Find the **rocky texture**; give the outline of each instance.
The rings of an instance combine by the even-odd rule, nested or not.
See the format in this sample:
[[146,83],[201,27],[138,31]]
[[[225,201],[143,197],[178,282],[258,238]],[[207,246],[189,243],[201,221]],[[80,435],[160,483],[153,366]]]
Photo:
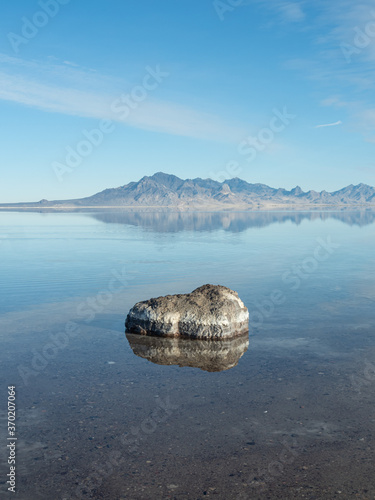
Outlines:
[[168,337],[184,337],[192,339],[208,339],[221,340],[240,335],[248,331],[249,314],[247,309],[239,298],[237,293],[224,286],[216,285],[203,285],[189,294],[168,295],[164,297],[153,298],[147,301],[137,303],[130,311],[126,319],[125,325],[128,332],[149,335]]
[[195,340],[176,338],[158,338],[133,334],[126,334],[129,343],[135,355],[160,365],[177,365],[181,367],[192,367],[211,372],[217,372],[227,370],[237,365],[239,360],[248,349],[249,341],[249,337],[247,333],[238,337],[217,342],[209,340]]
[[184,180],[172,175],[159,172],[151,176],[145,176],[137,182],[131,182],[121,187],[106,189],[89,197],[78,199],[49,201],[44,199],[36,203],[0,204],[0,208],[40,209],[45,210],[49,208],[60,210],[83,207],[100,207],[104,208],[117,207],[129,208],[134,207],[170,207],[180,210],[201,209],[203,206],[212,210],[227,210],[232,208],[253,209],[269,209],[277,207],[292,207],[298,209],[320,207],[368,207],[375,206],[375,188],[364,184],[352,185],[331,193],[324,191],[318,192],[312,190],[305,192],[298,186],[290,190],[282,188],[273,188],[263,184],[247,182],[238,178],[229,179],[221,182],[210,179],[197,178]]

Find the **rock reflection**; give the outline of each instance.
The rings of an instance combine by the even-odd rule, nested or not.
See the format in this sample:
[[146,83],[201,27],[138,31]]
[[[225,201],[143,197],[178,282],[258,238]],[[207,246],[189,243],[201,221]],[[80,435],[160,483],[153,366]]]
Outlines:
[[177,365],[181,367],[192,367],[211,372],[218,372],[230,369],[236,366],[239,360],[248,349],[249,341],[248,333],[228,340],[215,341],[205,340],[193,340],[189,339],[152,337],[134,334],[126,333],[126,337],[135,355],[160,365]]

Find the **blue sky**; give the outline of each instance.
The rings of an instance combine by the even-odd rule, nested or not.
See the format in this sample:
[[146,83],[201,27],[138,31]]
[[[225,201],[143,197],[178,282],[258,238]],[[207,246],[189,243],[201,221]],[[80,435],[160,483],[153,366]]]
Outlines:
[[371,1],[327,0],[286,1],[282,0],[93,0],[89,2],[74,0],[19,0],[8,5],[0,19],[0,111],[2,116],[0,159],[1,169],[0,202],[33,201],[41,199],[63,199],[87,196],[108,187],[116,187],[162,170],[186,178],[199,177],[220,180],[236,176],[246,180],[290,189],[297,184],[304,189],[335,190],[349,184],[365,183],[375,185],[375,104],[374,99],[375,65],[375,7]]

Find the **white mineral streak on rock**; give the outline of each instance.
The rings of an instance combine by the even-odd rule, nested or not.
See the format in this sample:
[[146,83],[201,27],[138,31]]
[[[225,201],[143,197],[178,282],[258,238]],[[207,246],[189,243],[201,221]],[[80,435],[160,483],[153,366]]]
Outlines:
[[249,312],[236,293],[228,288],[218,285],[203,285],[189,294],[160,297],[137,303],[129,312],[125,324],[128,332],[142,334],[169,337],[184,337],[198,339],[213,339],[220,340],[240,335],[248,331]]

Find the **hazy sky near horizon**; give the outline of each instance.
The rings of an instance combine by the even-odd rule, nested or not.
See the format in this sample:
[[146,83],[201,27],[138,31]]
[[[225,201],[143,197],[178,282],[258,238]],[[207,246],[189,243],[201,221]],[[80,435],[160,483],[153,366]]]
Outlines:
[[7,5],[0,19],[0,102],[2,129],[0,203],[83,197],[109,187],[116,187],[160,171],[177,175],[182,178],[209,177],[219,180],[236,176],[246,180],[290,189],[298,184],[304,189],[335,190],[349,184],[365,183],[375,185],[375,7],[372,1],[336,0],[159,0],[93,0],[89,2],[74,0],[19,0]]

